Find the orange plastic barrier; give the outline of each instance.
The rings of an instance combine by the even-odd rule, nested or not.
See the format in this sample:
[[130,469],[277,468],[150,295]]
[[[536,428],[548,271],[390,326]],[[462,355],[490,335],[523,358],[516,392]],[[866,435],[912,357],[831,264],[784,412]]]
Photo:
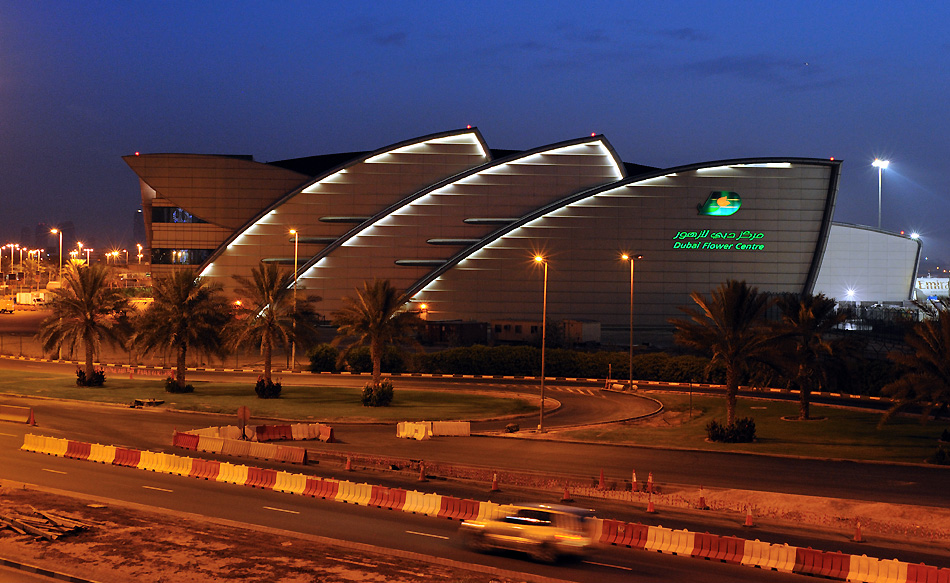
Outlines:
[[91,444],[82,442],[68,441],[67,448],[63,457],[83,460],[87,460],[89,458],[91,451]]
[[257,488],[266,489],[273,489],[274,484],[276,483],[277,471],[269,469],[253,467],[248,467],[248,477],[245,483],[245,485]]
[[389,489],[389,497],[384,507],[394,510],[402,510],[406,501],[406,489]]
[[138,450],[116,447],[116,454],[113,463],[115,465],[130,467],[138,467],[140,460],[141,452]]
[[718,535],[712,535],[708,533],[695,533],[694,546],[692,556],[705,559],[715,559],[714,553],[714,549],[718,549]]
[[479,508],[479,502],[466,499],[459,500],[459,511],[457,517],[460,520],[472,520],[478,518]]
[[458,517],[459,511],[459,499],[448,496],[442,496],[440,508],[437,514],[437,517],[442,518],[454,519]]
[[194,434],[186,433],[181,433],[176,431],[173,436],[173,446],[192,450],[196,450],[199,442],[199,436]]
[[216,480],[220,470],[220,462],[212,460],[206,460],[198,458],[193,458],[191,470],[188,476],[210,480]]
[[617,544],[632,548],[645,548],[650,528],[646,525],[638,523],[623,523],[620,528],[621,532]]
[[950,569],[931,566],[921,563],[919,564],[908,564],[906,582],[909,583],[950,583]]
[[368,505],[371,506],[382,507],[384,501],[388,496],[387,492],[388,488],[381,486],[373,485]]
[[724,562],[736,564],[740,564],[745,552],[745,539],[723,536],[725,537],[718,537],[719,547],[715,557]]
[[598,542],[602,544],[617,545],[618,530],[619,526],[624,523],[615,520],[607,519],[603,519],[602,522],[601,536]]
[[278,436],[277,439],[284,440],[293,440],[292,426],[288,425],[280,425],[275,428]]
[[328,443],[334,443],[333,429],[332,427],[324,425],[320,425],[319,437],[320,441]]
[[813,549],[809,548],[798,548],[796,552],[796,559],[793,572],[798,573],[842,580],[847,580],[850,570],[850,556],[842,553],[828,552]]

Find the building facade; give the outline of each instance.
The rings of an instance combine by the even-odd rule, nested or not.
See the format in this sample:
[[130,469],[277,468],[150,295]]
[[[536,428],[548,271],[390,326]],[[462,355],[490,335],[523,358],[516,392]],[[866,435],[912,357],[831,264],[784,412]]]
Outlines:
[[[125,160],[139,176],[153,274],[182,265],[195,266],[202,276],[234,292],[234,275],[248,275],[253,267],[271,261],[296,271],[298,289],[323,298],[316,309],[329,315],[364,282],[385,278],[407,294],[410,309],[423,309],[429,322],[454,320],[478,322],[540,320],[542,301],[546,298],[549,319],[598,322],[606,328],[626,329],[632,316],[635,330],[669,329],[668,319],[682,315],[678,307],[689,305],[691,292],[706,293],[728,279],[744,280],[768,292],[814,292],[833,233],[832,218],[841,162],[799,158],[761,158],[721,161],[661,169],[623,163],[605,137],[596,135],[524,151],[491,151],[477,129],[467,128],[406,141],[374,151],[259,163],[246,156],[159,154],[126,156]],[[544,265],[533,258],[541,256],[547,267],[547,296],[542,298]],[[621,259],[623,252],[635,258],[633,265]],[[912,274],[904,289],[911,290]]]

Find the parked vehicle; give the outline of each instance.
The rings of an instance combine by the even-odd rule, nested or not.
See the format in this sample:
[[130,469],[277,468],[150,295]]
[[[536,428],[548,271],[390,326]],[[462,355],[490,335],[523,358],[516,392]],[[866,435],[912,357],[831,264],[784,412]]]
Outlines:
[[474,550],[482,552],[493,549],[507,549],[526,553],[536,560],[543,562],[554,562],[563,557],[580,557],[588,555],[596,548],[593,535],[595,512],[589,509],[553,504],[524,503],[507,506],[505,515],[494,519],[462,521],[459,532],[467,545]]
[[13,313],[15,308],[15,303],[13,299],[0,299],[0,314],[5,312],[9,313]]

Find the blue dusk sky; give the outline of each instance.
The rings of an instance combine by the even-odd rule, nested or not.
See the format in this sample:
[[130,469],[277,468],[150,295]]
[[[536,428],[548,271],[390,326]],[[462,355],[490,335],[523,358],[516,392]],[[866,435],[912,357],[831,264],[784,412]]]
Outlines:
[[624,161],[660,167],[739,157],[781,156],[843,159],[835,221],[876,226],[878,175],[871,163],[876,156],[891,159],[883,186],[883,229],[921,232],[928,264],[950,263],[950,175],[950,115],[950,3],[697,1],[631,2],[466,2],[90,1],[0,0],[0,244],[19,241],[22,227],[73,220],[79,236],[101,246],[132,245],[132,219],[140,203],[138,179],[120,157],[137,151],[252,155],[260,162],[346,151],[369,150],[430,133],[476,125],[493,148],[525,149],[596,133],[604,134]]

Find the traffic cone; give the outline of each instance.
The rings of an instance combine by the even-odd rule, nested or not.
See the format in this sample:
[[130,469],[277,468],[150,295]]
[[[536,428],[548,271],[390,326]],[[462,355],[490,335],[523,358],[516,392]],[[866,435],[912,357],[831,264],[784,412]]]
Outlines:
[[859,519],[856,523],[856,528],[854,538],[851,540],[854,542],[865,542],[862,536],[861,529],[861,524]]
[[345,466],[345,471],[352,471],[352,467],[351,458],[350,456],[347,456]]
[[418,481],[421,482],[427,482],[427,479],[425,473],[425,468],[424,464],[420,463],[420,472]]
[[708,510],[709,508],[707,504],[706,505],[706,500],[703,492],[703,488],[704,487],[700,486],[699,509],[702,510]]
[[652,494],[651,494],[648,499],[648,504],[646,512],[649,513],[656,513],[654,503],[652,498]]
[[571,502],[575,501],[572,498],[568,488],[567,484],[565,484],[561,502]]
[[751,505],[747,505],[747,511],[745,521],[743,525],[745,527],[753,527],[754,525],[752,514]]
[[31,407],[28,422],[29,426],[36,426],[36,420],[35,422],[34,412]]
[[605,480],[604,471],[605,470],[601,469],[600,474],[600,476],[598,488],[600,490],[604,490],[605,488]]
[[647,486],[647,490],[651,495],[654,491],[654,483],[653,476],[652,472],[649,472],[648,477]]
[[634,492],[638,491],[637,478],[635,468],[632,472],[631,492],[632,491]]
[[497,473],[494,473],[493,476],[490,492],[495,492],[499,491]]

